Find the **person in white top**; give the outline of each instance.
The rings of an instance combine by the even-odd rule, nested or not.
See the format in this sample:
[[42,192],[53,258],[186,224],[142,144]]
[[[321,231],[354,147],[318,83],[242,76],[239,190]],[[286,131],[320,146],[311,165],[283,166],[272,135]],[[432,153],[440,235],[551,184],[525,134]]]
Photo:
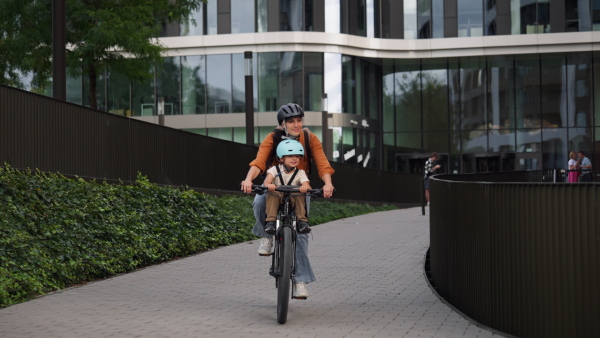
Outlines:
[[[278,210],[282,197],[282,193],[274,190],[278,186],[284,185],[299,186],[300,193],[304,194],[311,188],[308,178],[304,170],[297,168],[301,158],[304,156],[304,149],[301,143],[295,140],[284,140],[277,147],[277,156],[281,163],[268,169],[263,185],[269,189],[266,198],[266,214],[265,233],[270,234],[275,234],[275,222]],[[310,233],[310,229],[306,213],[305,195],[299,195],[297,196],[292,196],[292,205],[298,221],[297,226],[299,233]]]

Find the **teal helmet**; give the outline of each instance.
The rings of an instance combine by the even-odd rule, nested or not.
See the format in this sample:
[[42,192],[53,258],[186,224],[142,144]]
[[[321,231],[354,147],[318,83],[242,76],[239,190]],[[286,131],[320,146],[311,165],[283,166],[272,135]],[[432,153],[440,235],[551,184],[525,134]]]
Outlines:
[[290,155],[297,155],[304,156],[304,149],[302,145],[299,141],[293,140],[282,140],[277,147],[276,154],[277,152],[277,157],[281,159],[283,156]]

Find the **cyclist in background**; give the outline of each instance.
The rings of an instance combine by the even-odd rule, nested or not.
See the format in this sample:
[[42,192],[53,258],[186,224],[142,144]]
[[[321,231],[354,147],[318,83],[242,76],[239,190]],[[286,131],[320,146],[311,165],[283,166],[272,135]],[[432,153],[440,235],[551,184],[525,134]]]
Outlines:
[[[303,126],[304,109],[295,103],[289,103],[282,106],[277,113],[277,119],[278,125],[273,132],[269,133],[261,143],[256,158],[250,163],[250,167],[245,179],[241,184],[241,190],[247,193],[252,193],[252,181],[271,167],[278,164],[276,150],[280,142],[284,140],[297,140],[304,146],[305,156],[299,161],[298,168],[310,173],[310,164],[313,159],[319,176],[324,183],[323,190],[323,196],[327,198],[331,197],[334,189],[331,176],[335,171],[331,166],[323,150],[322,144],[318,137]],[[308,235],[299,233],[296,242],[296,271],[294,283],[294,289],[297,297],[309,297],[305,285],[316,280],[308,258]],[[266,196],[256,194],[253,205],[256,222],[251,233],[262,238],[260,243],[259,254],[268,255],[272,252],[273,244],[273,237],[264,231],[266,208],[265,204]],[[307,211],[310,203],[307,199]]]

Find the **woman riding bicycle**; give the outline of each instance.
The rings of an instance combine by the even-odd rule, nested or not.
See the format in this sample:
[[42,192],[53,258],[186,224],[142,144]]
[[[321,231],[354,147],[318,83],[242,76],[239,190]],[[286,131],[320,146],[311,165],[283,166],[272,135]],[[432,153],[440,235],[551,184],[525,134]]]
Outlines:
[[[276,153],[276,148],[282,140],[290,139],[299,141],[303,145],[306,154],[299,162],[297,167],[309,173],[310,161],[314,159],[319,176],[324,183],[323,190],[323,196],[327,198],[332,196],[334,188],[332,184],[331,175],[335,172],[327,159],[320,141],[317,136],[303,127],[304,110],[298,105],[293,103],[288,103],[280,108],[277,115],[278,126],[273,132],[269,133],[261,143],[256,157],[250,164],[250,168],[245,179],[241,184],[241,190],[247,193],[252,193],[252,180],[271,167],[278,164]],[[298,234],[296,245],[296,272],[294,280],[294,291],[296,296],[309,297],[305,285],[316,280],[308,258],[308,234]],[[265,205],[266,195],[256,195],[253,204],[254,213],[256,222],[251,233],[262,238],[258,254],[267,255],[272,252],[273,242],[272,236],[264,232],[266,207]]]

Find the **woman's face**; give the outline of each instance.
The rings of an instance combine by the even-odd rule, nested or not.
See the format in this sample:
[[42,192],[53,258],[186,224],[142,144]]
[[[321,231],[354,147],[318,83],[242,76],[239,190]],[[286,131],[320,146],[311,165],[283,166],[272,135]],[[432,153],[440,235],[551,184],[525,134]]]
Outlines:
[[575,159],[577,157],[575,153],[571,153],[570,156],[571,159]]
[[288,134],[295,137],[299,135],[300,135],[301,131],[302,131],[303,125],[302,117],[291,117],[284,121],[285,125]]

